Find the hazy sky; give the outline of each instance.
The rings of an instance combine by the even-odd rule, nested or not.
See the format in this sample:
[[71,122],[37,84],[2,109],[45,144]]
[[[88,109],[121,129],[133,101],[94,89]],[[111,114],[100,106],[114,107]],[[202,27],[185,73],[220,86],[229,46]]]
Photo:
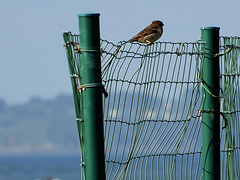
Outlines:
[[162,20],[165,25],[163,35],[161,41],[185,42],[198,40],[200,33],[200,27],[205,26],[217,26],[221,27],[220,34],[226,36],[240,36],[240,22],[239,24],[240,13],[239,9],[240,5],[240,0],[180,0],[151,0],[143,1],[139,0],[103,1],[87,0],[89,1],[65,0],[0,0],[0,34],[1,38],[0,49],[0,99],[4,99],[9,104],[21,103],[26,102],[33,96],[39,96],[44,99],[53,98],[62,93],[68,94],[72,93],[65,51],[63,47],[62,31],[70,31],[74,33],[78,33],[78,21],[77,14],[80,13],[96,12],[100,13],[101,38],[117,43],[118,41],[127,40],[151,23],[152,20]]

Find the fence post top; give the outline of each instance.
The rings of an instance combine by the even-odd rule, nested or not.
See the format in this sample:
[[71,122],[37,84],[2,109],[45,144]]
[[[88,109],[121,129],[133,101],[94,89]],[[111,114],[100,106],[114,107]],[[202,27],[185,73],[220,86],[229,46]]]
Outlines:
[[212,26],[210,27],[202,27],[199,29],[204,30],[212,30],[217,29],[215,30],[220,29],[220,27],[216,27]]
[[100,16],[100,13],[80,13],[79,12],[78,17],[85,17],[96,16]]

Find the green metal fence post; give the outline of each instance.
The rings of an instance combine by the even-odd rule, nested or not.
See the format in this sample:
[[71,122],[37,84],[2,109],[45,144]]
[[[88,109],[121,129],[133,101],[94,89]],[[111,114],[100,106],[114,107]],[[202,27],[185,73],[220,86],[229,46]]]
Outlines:
[[100,57],[100,43],[99,20],[99,14],[78,14],[79,22],[79,45],[81,53],[80,58],[80,80],[82,87],[82,102],[83,108],[82,112],[83,124],[83,160],[84,164],[83,167],[86,180],[105,180],[105,163],[104,152],[103,129],[103,116],[102,93],[101,66]]
[[220,87],[219,82],[219,56],[213,56],[219,52],[219,33],[220,27],[202,27],[201,30],[201,35],[202,41],[206,41],[206,54],[204,58],[202,74],[202,80],[204,85],[203,92],[202,118],[202,166],[203,180],[220,180],[220,120],[219,91]]

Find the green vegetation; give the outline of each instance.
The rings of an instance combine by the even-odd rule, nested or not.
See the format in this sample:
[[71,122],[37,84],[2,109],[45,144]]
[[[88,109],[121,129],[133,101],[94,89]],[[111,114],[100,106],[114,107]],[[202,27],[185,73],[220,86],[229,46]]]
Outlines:
[[24,104],[7,106],[4,100],[0,100],[0,154],[7,153],[70,153],[79,152],[79,144],[78,139],[77,126],[75,120],[75,113],[73,104],[73,100],[72,96],[61,95],[52,100],[43,100],[37,97],[33,98],[28,102]]

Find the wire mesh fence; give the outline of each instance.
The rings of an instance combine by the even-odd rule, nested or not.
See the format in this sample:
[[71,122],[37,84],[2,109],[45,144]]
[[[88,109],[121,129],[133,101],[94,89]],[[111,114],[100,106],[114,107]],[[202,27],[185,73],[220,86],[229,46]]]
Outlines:
[[222,122],[221,141],[221,175],[222,179],[240,179],[240,175],[239,171],[240,167],[240,95],[240,47],[240,37],[220,37],[220,53],[225,54],[220,57],[220,84],[223,97],[221,103]]
[[187,176],[191,179],[199,177],[201,174],[200,168],[201,148],[200,120],[199,111],[201,104],[201,87],[197,76],[200,71],[200,62],[204,53],[204,44],[199,42],[189,43],[182,43],[158,42],[151,46],[138,44],[120,43],[117,46],[106,41],[102,41],[103,52],[108,51],[102,54],[103,81],[106,89],[109,93],[109,97],[104,101],[105,113],[104,119],[105,133],[106,165],[107,175],[108,179],[186,179]]
[[[205,52],[205,43],[200,41],[179,43],[165,42],[157,42],[150,46],[137,43],[120,42],[116,44],[101,39],[102,79],[109,97],[104,98],[104,130],[106,179],[201,179],[202,170],[201,149],[202,140],[201,121],[202,88],[201,74],[202,62]],[[229,54],[221,56],[220,60],[221,96],[221,121],[222,125],[221,138],[221,179],[238,179],[240,138],[239,117],[239,68],[239,37],[232,38],[222,37],[220,41],[221,49],[220,54],[226,54],[226,48]],[[80,92],[77,90],[80,85],[79,76],[80,65],[79,60],[81,52],[78,43],[78,35],[73,35],[69,32],[63,34],[64,38],[73,90],[77,121],[81,112]],[[81,150],[84,145],[82,138],[82,122],[78,121]]]

